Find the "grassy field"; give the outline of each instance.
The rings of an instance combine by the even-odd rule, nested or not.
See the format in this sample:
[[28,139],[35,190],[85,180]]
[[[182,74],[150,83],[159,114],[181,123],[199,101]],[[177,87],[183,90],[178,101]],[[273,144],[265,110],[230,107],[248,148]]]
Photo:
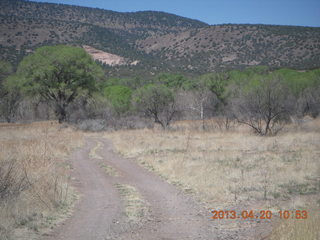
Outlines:
[[[310,216],[305,220],[280,220],[276,217],[272,219],[274,226],[270,238],[275,240],[286,239],[319,239],[320,233],[319,225],[320,185],[320,119],[307,121],[302,124],[289,126],[277,136],[265,137],[256,136],[247,128],[236,126],[228,131],[221,131],[214,120],[206,122],[207,130],[203,131],[201,122],[193,121],[176,122],[171,130],[165,131],[158,129],[122,130],[102,134],[112,140],[118,152],[127,157],[135,157],[143,165],[184,190],[195,194],[209,209],[228,210],[235,208],[246,210],[271,210],[275,215],[280,210],[308,210]],[[0,239],[32,239],[46,232],[65,217],[72,207],[74,193],[70,185],[70,166],[67,159],[73,149],[82,145],[85,134],[53,122],[38,122],[31,124],[0,124]],[[136,203],[136,197],[126,200],[128,212],[135,210],[130,206]],[[90,151],[90,156],[100,159],[96,152],[101,146],[100,142]],[[134,189],[120,186],[119,191],[135,193]],[[224,221],[227,229],[231,221]],[[139,211],[145,207],[139,202]],[[87,133],[88,136],[99,135]]]
[[69,172],[70,166],[67,161],[69,155],[75,147],[81,146],[84,135],[67,127],[63,127],[55,122],[37,122],[32,124],[0,124],[0,239],[32,239],[47,231],[67,214],[70,209],[74,197],[74,193],[70,184]]
[[[249,129],[239,126],[227,131],[222,131],[215,127],[214,120],[206,122],[206,126],[211,126],[208,131],[201,131],[201,123],[192,121],[180,122],[175,124],[170,131],[152,130],[151,129],[118,131],[104,135],[112,139],[118,152],[127,157],[136,157],[141,164],[156,172],[168,181],[181,187],[186,191],[195,193],[210,208],[218,210],[228,210],[232,207],[243,206],[248,210],[270,210],[275,214],[280,210],[307,209],[311,215],[307,220],[293,221],[284,220],[280,227],[275,227],[272,235],[272,239],[313,239],[310,234],[319,234],[320,176],[320,120],[308,120],[304,124],[287,126],[281,134],[271,137],[262,137],[252,134]],[[301,235],[291,234],[291,238],[286,238],[290,232],[306,229],[306,225],[308,230],[305,234],[306,238],[301,238]],[[275,217],[273,222],[278,222]]]

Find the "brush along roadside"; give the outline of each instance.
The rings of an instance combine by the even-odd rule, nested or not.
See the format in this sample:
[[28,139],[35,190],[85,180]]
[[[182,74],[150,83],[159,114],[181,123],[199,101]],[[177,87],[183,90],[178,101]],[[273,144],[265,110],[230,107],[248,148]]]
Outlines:
[[[252,134],[248,129],[239,126],[227,131],[216,129],[209,131],[203,131],[193,126],[197,123],[190,121],[182,122],[181,127],[175,126],[174,131],[165,131],[149,129],[117,131],[104,135],[112,140],[117,151],[125,157],[134,157],[143,165],[173,183],[190,192],[196,193],[200,200],[206,203],[209,208],[228,210],[232,206],[245,206],[250,210],[269,210],[276,212],[282,209],[294,210],[299,209],[319,209],[320,189],[319,175],[320,171],[320,131],[320,120],[316,119],[311,122],[297,126],[286,126],[286,130],[276,136],[268,137],[263,137]],[[304,228],[309,221],[293,224],[283,223],[289,233],[293,229]],[[312,233],[320,231],[310,220],[309,228]]]
[[73,149],[82,145],[83,141],[83,134],[68,127],[62,127],[55,122],[37,122],[30,124],[0,124],[1,129],[0,134],[0,226],[0,239],[34,239],[47,232],[56,224],[66,217],[70,212],[77,196],[70,183],[70,172],[71,168],[68,162],[68,158]]

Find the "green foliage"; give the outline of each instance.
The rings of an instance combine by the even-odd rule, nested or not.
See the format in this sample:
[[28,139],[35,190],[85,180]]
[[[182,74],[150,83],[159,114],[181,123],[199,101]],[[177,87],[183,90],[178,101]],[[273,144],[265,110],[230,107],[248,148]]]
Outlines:
[[252,89],[259,87],[261,83],[263,80],[262,79],[268,78],[269,73],[270,71],[268,67],[260,66],[257,67],[254,67],[248,68],[244,70],[233,70],[229,72],[228,73],[228,86],[227,86],[225,95],[228,96],[237,96],[241,93],[239,92],[245,93],[252,91]]
[[12,74],[13,70],[12,65],[9,63],[5,61],[0,61],[0,83],[8,76],[11,74]]
[[22,77],[19,79],[18,86],[20,86],[22,91],[34,95],[39,94],[48,100],[54,100],[61,92],[78,94],[82,91],[91,92],[96,90],[96,83],[100,81],[103,77],[103,72],[99,67],[83,49],[60,45],[61,46],[43,47],[39,48],[35,53],[25,58],[20,64],[16,73]]
[[17,110],[17,108],[19,104],[22,99],[22,97],[18,89],[14,86],[8,86],[6,83],[11,81],[14,82],[17,80],[15,75],[9,75],[11,76],[7,77],[3,85],[2,89],[0,89],[0,116],[2,116],[7,122],[11,122],[14,120]]
[[11,75],[13,72],[12,65],[9,63],[4,61],[0,61],[0,116],[4,118],[7,122],[11,122],[14,119],[18,105],[21,99],[20,93],[18,92],[16,87],[14,87],[10,88],[6,86],[6,79],[11,79],[14,77]]
[[105,88],[104,90],[104,94],[106,97],[110,102],[115,112],[120,115],[121,114],[126,112],[130,110],[131,105],[131,101],[132,91],[130,88],[124,86],[118,85],[113,85],[115,86],[110,86]]
[[305,89],[310,88],[316,88],[320,86],[320,69],[318,69],[310,71],[295,71],[297,70],[283,68],[273,72],[272,75],[277,75],[283,79],[294,95],[298,97]]
[[256,67],[254,68],[249,68],[243,71],[235,70],[229,72],[229,82],[234,85],[238,88],[243,88],[249,91],[253,88],[259,86],[261,78],[281,78],[286,86],[290,89],[291,93],[298,97],[305,89],[310,88],[315,88],[320,86],[320,69],[313,70],[309,71],[299,71],[291,69],[283,68],[273,71],[270,70],[266,67]]
[[17,72],[17,76],[7,81],[6,84],[9,88],[18,87],[23,93],[34,96],[39,95],[44,99],[54,104],[56,113],[59,118],[59,121],[65,121],[67,113],[66,110],[69,104],[74,101],[77,97],[81,95],[85,96],[97,90],[97,83],[101,81],[104,75],[102,70],[83,49],[79,48],[61,45],[61,46],[42,47],[37,49],[35,53],[29,56],[25,57],[19,65]]
[[225,73],[211,73],[203,75],[200,77],[200,81],[202,81],[206,82],[207,85],[209,90],[214,93],[221,102],[225,102],[226,98],[226,88],[228,84],[228,75]]
[[0,61],[0,98],[2,98],[6,93],[6,91],[3,85],[5,84],[3,83],[6,77],[7,78],[13,72],[12,65],[9,63],[4,61]]
[[187,79],[184,75],[180,74],[162,73],[160,73],[156,78],[156,80],[157,82],[165,84],[167,87],[172,88],[181,88],[183,85],[187,80]]
[[230,82],[237,84],[241,84],[249,82],[258,77],[262,75],[267,75],[269,71],[268,67],[260,66],[258,67],[254,67],[248,68],[244,70],[233,70],[229,72],[229,76]]
[[161,111],[164,107],[165,108],[168,103],[173,101],[174,99],[172,91],[167,87],[163,85],[157,84],[149,84],[140,88],[135,91],[133,101],[137,104],[138,108],[149,109],[153,109]]
[[150,84],[142,87],[136,90],[133,96],[133,101],[135,106],[137,110],[143,112],[147,116],[153,118],[155,122],[161,124],[162,127],[165,128],[169,125],[175,113],[174,102],[174,96],[172,90],[165,85],[155,84]]
[[182,88],[186,90],[197,91],[203,91],[201,92],[208,90],[212,92],[218,99],[221,103],[225,103],[225,102],[227,95],[226,89],[228,85],[228,75],[229,74],[221,72],[223,73],[209,73],[199,76],[201,77],[190,79],[188,80],[183,83]]
[[150,81],[148,81],[143,78],[136,76],[137,77],[129,78],[111,78],[105,81],[103,84],[104,87],[114,86],[119,85],[127,87],[132,89],[136,89],[141,87],[145,85],[150,83]]

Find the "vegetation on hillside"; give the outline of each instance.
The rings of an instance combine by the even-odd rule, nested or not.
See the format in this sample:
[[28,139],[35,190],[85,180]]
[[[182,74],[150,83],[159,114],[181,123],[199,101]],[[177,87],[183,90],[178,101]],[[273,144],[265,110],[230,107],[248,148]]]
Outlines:
[[0,12],[1,34],[0,46],[1,60],[10,61],[15,67],[27,55],[39,47],[48,45],[65,44],[80,46],[87,45],[106,52],[118,55],[127,59],[131,62],[138,60],[139,64],[111,67],[105,66],[110,75],[121,77],[134,75],[145,76],[152,76],[161,72],[178,72],[196,75],[203,74],[207,72],[235,69],[242,69],[249,66],[266,65],[277,68],[282,67],[288,67],[298,69],[312,69],[320,66],[320,32],[319,28],[286,26],[252,25],[226,25],[210,26],[198,21],[166,13],[153,11],[130,13],[122,13],[104,10],[58,4],[40,3],[19,0],[15,1],[0,1]]
[[54,20],[69,22],[85,23],[107,29],[112,29],[116,30],[121,34],[124,29],[126,33],[125,36],[133,39],[142,38],[158,33],[166,34],[166,33],[183,31],[192,28],[196,28],[208,26],[207,24],[197,20],[190,19],[172,14],[154,11],[144,11],[129,13],[124,13],[107,10],[69,5],[62,4],[44,3],[20,0],[1,0],[1,6],[0,15],[13,16],[27,18]]
[[287,67],[303,69],[319,67],[320,41],[320,28],[285,26],[253,25],[230,25],[220,25],[197,29],[175,34],[168,34],[160,37],[154,36],[138,41],[138,48],[171,63],[176,65],[182,71],[193,71],[204,72],[224,69],[241,68],[258,65],[266,65],[276,67]]

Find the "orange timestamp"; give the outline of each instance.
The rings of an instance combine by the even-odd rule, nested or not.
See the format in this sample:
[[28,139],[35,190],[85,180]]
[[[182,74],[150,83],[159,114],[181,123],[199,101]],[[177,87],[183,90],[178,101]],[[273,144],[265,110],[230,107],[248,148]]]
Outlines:
[[308,217],[308,211],[306,210],[281,210],[277,212],[273,212],[269,210],[245,210],[241,211],[231,210],[214,210],[210,212],[214,215],[210,218],[213,219],[245,219],[243,220],[250,219],[271,219],[274,217],[278,217],[281,219],[307,219]]

